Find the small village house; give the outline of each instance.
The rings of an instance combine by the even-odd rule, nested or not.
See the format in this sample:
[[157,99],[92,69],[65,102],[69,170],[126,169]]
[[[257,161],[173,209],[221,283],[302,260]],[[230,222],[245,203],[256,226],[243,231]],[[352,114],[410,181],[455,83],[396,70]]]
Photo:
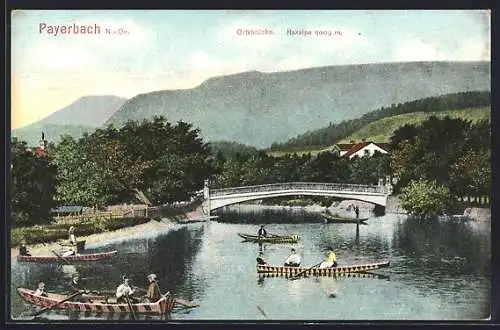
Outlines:
[[337,144],[333,146],[332,151],[333,152],[338,154],[342,157],[347,157],[351,159],[355,157],[367,157],[373,156],[375,152],[379,152],[383,154],[386,154],[390,152],[389,143],[381,143],[370,141],[363,140],[357,143],[351,140],[349,144]]

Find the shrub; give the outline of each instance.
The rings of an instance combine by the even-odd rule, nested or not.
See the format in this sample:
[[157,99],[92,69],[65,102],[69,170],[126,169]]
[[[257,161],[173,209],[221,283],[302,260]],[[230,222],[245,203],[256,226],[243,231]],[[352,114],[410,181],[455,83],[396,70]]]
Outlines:
[[443,214],[448,210],[452,202],[451,194],[448,188],[433,181],[429,181],[421,179],[417,181],[412,180],[408,185],[402,189],[402,207],[411,215],[423,219],[430,219]]

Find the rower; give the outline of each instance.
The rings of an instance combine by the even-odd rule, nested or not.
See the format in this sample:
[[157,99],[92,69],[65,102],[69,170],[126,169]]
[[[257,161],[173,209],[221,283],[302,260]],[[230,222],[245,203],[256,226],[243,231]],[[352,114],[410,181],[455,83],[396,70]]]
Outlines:
[[293,248],[292,247],[290,256],[287,258],[284,264],[284,266],[291,267],[299,267],[301,262],[301,259],[299,255],[297,254],[295,249]]
[[129,284],[130,280],[128,278],[124,278],[123,283],[119,286],[117,288],[116,293],[117,303],[127,303],[127,301],[126,297],[128,297],[130,302],[137,303],[141,300],[136,297],[131,296],[135,293],[135,290],[131,288]]
[[45,291],[45,283],[43,281],[39,281],[37,289],[35,291],[34,295],[37,296],[41,296],[48,297],[48,295]]
[[75,297],[73,301],[84,302],[92,302],[87,295],[89,292],[80,281],[79,275],[75,273],[72,277],[72,280],[69,285],[70,287],[70,294],[72,295],[78,292],[79,292],[83,293],[80,295]]
[[319,268],[324,268],[337,267],[337,262],[336,255],[334,252],[333,248],[330,247],[328,250],[327,257],[327,259],[320,264]]
[[28,250],[26,246],[26,241],[24,240],[22,240],[19,249],[19,254],[22,256],[31,256],[31,255]]
[[267,235],[267,233],[265,229],[264,230],[264,225],[261,225],[259,230],[258,232],[258,236],[261,237],[266,237]]
[[157,277],[155,274],[151,274],[147,276],[149,283],[149,284],[145,299],[146,301],[150,303],[154,303],[158,301],[161,297],[161,292],[159,287],[157,283]]
[[264,259],[264,253],[262,251],[258,254],[260,255],[256,258],[258,264],[261,265],[266,265],[267,263]]
[[76,255],[76,247],[74,246],[70,246],[67,251],[61,254],[62,257],[66,257]]

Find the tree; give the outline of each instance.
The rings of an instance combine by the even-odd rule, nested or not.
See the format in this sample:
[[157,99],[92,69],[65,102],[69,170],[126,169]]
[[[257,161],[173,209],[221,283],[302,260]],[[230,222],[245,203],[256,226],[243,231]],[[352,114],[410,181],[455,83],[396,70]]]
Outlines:
[[103,204],[109,199],[107,195],[107,187],[103,178],[98,164],[86,153],[82,143],[78,143],[74,138],[69,135],[62,135],[59,143],[55,148],[53,159],[53,163],[57,168],[57,192],[55,198],[59,204],[71,204],[87,206],[91,206]]
[[439,184],[435,181],[430,181],[422,179],[417,181],[412,180],[408,185],[402,189],[402,207],[411,215],[423,219],[429,219],[444,214],[449,208],[452,202],[452,198],[448,188]]
[[32,149],[27,147],[26,142],[17,140],[15,137],[11,142],[12,165],[11,170],[11,213],[14,226],[19,226],[48,223],[51,218],[50,211],[55,205],[54,199],[56,182],[56,169],[50,161],[50,153],[37,157]]
[[479,152],[470,150],[460,157],[456,163],[451,166],[451,172],[450,174],[453,191],[456,191],[458,196],[473,196],[477,197],[489,195],[491,191],[491,178],[492,174],[491,169],[491,156],[490,152]]

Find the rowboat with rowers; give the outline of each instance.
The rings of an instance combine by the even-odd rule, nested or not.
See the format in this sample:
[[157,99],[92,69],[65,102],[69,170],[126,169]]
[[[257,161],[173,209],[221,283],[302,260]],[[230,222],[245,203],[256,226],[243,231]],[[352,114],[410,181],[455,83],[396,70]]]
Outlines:
[[150,314],[169,314],[172,310],[176,302],[174,298],[169,295],[163,295],[156,303],[136,303],[132,304],[122,303],[112,303],[104,296],[90,296],[93,302],[86,302],[66,301],[70,296],[61,294],[51,293],[47,293],[47,296],[36,296],[34,290],[23,288],[18,288],[17,291],[23,300],[31,304],[46,308],[50,308],[55,305],[60,309],[64,309],[76,311],[83,311],[101,313],[127,313]]
[[290,235],[273,235],[261,236],[242,233],[238,233],[238,235],[246,241],[252,242],[265,243],[296,243],[300,240],[300,236],[298,234]]
[[325,268],[318,268],[317,266],[307,267],[298,267],[276,266],[265,265],[257,264],[257,272],[260,274],[266,274],[271,273],[275,274],[279,276],[292,276],[300,274],[316,276],[334,276],[345,273],[353,273],[364,272],[390,266],[390,261],[385,261],[383,262],[373,263],[341,266]]
[[80,254],[65,256],[64,257],[58,254],[53,251],[54,255],[52,256],[34,256],[30,255],[28,256],[22,255],[18,255],[17,260],[20,262],[25,262],[48,263],[60,262],[62,261],[68,263],[78,262],[97,261],[108,259],[117,255],[118,251],[114,249],[113,251],[103,252],[98,253]]

